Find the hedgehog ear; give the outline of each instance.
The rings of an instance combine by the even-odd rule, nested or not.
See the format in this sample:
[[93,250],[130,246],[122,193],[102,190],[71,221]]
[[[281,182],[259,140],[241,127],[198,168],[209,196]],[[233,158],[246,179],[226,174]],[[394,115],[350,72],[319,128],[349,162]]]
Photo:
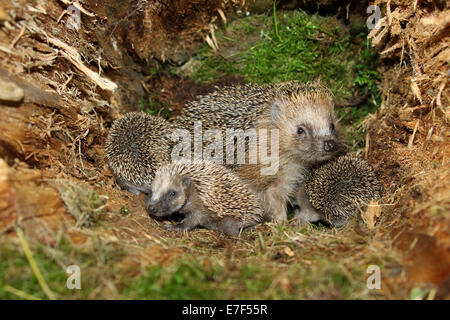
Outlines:
[[182,179],[182,185],[186,190],[190,185],[191,180],[189,176],[183,176]]
[[128,184],[127,186],[127,190],[133,194],[135,195],[139,195],[141,193],[151,197],[152,193],[151,187],[143,185],[142,186],[140,185]]
[[280,120],[282,112],[282,102],[279,100],[275,100],[272,105],[271,110],[271,116],[272,120],[274,123],[278,123]]
[[151,195],[151,186],[145,185],[140,185],[121,179],[117,178],[115,179],[118,185],[123,189],[127,190],[131,193],[135,195],[139,195],[141,193],[148,194],[146,195]]
[[142,192],[148,197],[151,198],[152,196],[152,191],[151,187],[149,187],[145,189],[146,190]]

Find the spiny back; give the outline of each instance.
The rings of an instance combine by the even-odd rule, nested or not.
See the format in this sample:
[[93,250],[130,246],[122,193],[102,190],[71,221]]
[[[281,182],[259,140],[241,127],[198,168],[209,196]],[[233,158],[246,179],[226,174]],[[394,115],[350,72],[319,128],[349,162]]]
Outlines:
[[302,83],[292,81],[288,82],[275,84],[249,84],[237,86],[228,86],[221,88],[217,88],[214,92],[200,98],[195,101],[188,102],[182,114],[175,120],[174,125],[177,128],[193,129],[194,121],[202,121],[203,129],[216,128],[228,128],[241,129],[245,130],[254,127],[256,120],[261,117],[267,117],[270,113],[270,105],[277,99],[283,99],[296,101],[300,96],[305,99],[311,98],[317,98],[317,96],[331,97],[331,92],[317,81]]
[[150,185],[156,169],[160,166],[170,161],[170,144],[168,136],[169,130],[167,122],[162,118],[142,112],[132,112],[126,114],[115,121],[113,124],[105,144],[105,151],[109,166],[118,178],[138,185]]
[[364,208],[372,199],[377,200],[381,199],[382,187],[371,167],[365,160],[346,155],[337,158],[313,171],[305,182],[305,189],[311,204],[314,208],[324,213],[329,221],[334,225],[339,226],[343,225],[360,209]]
[[219,217],[231,216],[242,220],[260,222],[262,221],[263,213],[262,207],[257,197],[241,180],[241,179],[223,166],[206,161],[193,161],[182,159],[171,163],[159,169],[156,173],[154,184],[163,184],[157,179],[171,179],[177,175],[182,176],[187,175],[194,184],[200,198],[205,206],[212,211],[217,213]]

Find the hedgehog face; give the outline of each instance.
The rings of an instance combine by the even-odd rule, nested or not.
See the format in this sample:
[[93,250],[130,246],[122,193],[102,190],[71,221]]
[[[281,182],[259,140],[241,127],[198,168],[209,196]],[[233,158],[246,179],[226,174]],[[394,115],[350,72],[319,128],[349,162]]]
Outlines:
[[182,177],[178,175],[174,176],[170,176],[166,174],[161,174],[160,176],[156,176],[152,184],[152,194],[147,199],[147,210],[150,215],[161,217],[170,215],[181,210],[187,202],[190,184],[190,179],[186,176]]
[[335,128],[334,120],[330,117],[324,117],[312,122],[306,122],[304,121],[297,124],[297,130],[291,133],[293,143],[301,153],[301,156],[306,162],[313,163],[321,162],[329,159],[336,155],[338,151],[338,137]]
[[326,94],[316,94],[312,95],[295,95],[275,101],[272,107],[272,119],[280,131],[280,147],[294,153],[304,162],[312,164],[333,158],[339,150],[339,140],[331,97]]

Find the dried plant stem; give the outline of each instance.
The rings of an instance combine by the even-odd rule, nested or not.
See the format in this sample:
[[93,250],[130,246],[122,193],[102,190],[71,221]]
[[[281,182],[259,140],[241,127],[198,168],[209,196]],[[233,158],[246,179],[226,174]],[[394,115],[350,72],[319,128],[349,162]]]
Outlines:
[[41,300],[41,299],[25,292],[15,288],[8,285],[4,285],[4,290],[17,296],[23,299],[30,300]]
[[56,300],[56,298],[48,286],[39,269],[34,259],[31,251],[21,229],[17,228],[16,231],[18,235],[23,249],[31,268],[41,287],[44,292],[50,300]]
[[281,36],[279,35],[278,28],[277,20],[276,9],[276,0],[274,0],[273,3],[273,12],[274,22],[275,32],[277,37],[280,42],[283,42]]

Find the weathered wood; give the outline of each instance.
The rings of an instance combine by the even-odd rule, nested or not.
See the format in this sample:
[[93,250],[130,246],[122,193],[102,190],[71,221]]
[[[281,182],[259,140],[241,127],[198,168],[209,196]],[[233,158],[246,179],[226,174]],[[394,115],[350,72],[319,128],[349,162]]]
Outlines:
[[[0,80],[5,82],[10,83],[21,89],[23,94],[23,102],[29,102],[48,107],[55,108],[61,108],[60,100],[58,96],[54,94],[45,91],[29,83],[20,80],[15,77],[10,75],[4,70],[0,69]],[[20,102],[22,99],[17,99],[19,100],[13,102]]]

